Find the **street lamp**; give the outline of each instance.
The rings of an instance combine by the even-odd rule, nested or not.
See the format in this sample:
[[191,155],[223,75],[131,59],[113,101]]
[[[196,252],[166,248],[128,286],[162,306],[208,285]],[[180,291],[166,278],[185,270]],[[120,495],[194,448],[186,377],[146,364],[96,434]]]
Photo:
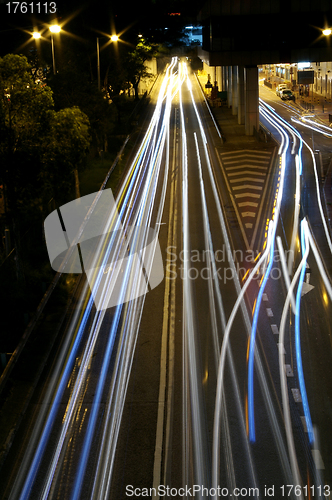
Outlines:
[[327,36],[331,35],[332,31],[332,29],[328,28],[327,28],[322,31],[323,35]]
[[41,34],[38,32],[33,32],[33,35],[32,35],[34,39],[39,39],[41,38]]
[[51,33],[59,33],[61,31],[61,27],[58,25],[52,25],[51,27],[50,25],[49,31],[50,29]]
[[53,25],[49,27],[49,29],[51,33],[52,52],[53,66],[53,72],[54,76],[56,74],[55,61],[54,43],[54,39],[53,37],[54,33],[58,33],[61,31],[61,27],[58,25]]
[[[99,39],[102,38],[107,38],[105,37],[97,37],[97,68],[98,84],[98,88],[99,92],[101,90],[100,77],[100,50]],[[119,39],[120,38],[116,35],[112,35],[109,39],[113,42],[117,42]]]

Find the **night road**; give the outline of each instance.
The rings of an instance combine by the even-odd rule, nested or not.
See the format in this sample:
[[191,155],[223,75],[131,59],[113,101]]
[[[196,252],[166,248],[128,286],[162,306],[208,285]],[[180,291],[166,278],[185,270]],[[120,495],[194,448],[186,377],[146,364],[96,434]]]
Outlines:
[[0,497],[12,500],[116,500],[141,497],[156,498],[264,498],[318,499],[331,498],[332,478],[331,432],[332,292],[331,282],[332,252],[331,230],[324,214],[320,186],[320,165],[317,151],[331,152],[332,130],[304,117],[293,104],[285,104],[268,88],[260,87],[260,120],[275,141],[231,144],[224,143],[199,83],[186,58],[173,58],[154,85],[148,112],[121,185],[113,199],[100,198],[103,238],[91,241],[88,254],[93,261],[81,277],[59,341],[55,343],[2,468]]

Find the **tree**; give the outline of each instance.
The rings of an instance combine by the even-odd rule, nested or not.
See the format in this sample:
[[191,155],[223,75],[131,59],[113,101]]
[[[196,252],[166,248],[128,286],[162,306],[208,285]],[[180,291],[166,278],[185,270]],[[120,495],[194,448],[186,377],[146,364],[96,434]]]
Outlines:
[[6,226],[11,229],[16,250],[16,268],[18,280],[23,283],[24,276],[20,252],[20,224],[24,215],[26,221],[32,213],[40,204],[40,185],[38,181],[38,175],[40,168],[40,143],[48,124],[48,113],[53,105],[52,92],[47,86],[36,84],[32,78],[30,65],[24,56],[9,54],[0,59],[0,128],[1,132],[0,145],[0,182],[3,187]]
[[[54,103],[51,89],[44,84],[35,84],[31,72],[31,68],[25,56],[9,54],[0,59],[0,90],[1,94],[0,119],[1,136],[0,145],[0,174],[6,197],[7,213],[26,212],[29,208],[42,205],[46,195],[56,193],[63,200],[63,193],[68,193],[71,178],[76,187],[76,195],[79,191],[78,182],[78,170],[83,167],[83,160],[87,153],[90,144],[89,123],[88,117],[77,107],[54,111]],[[51,186],[53,178],[55,184]]]
[[53,102],[51,89],[45,85],[36,84],[33,79],[27,59],[23,56],[9,54],[0,60],[0,110],[1,129],[0,154],[1,158],[0,175],[5,187],[7,206],[10,211],[17,211],[27,190],[35,185],[34,174],[38,169],[40,144],[48,125],[48,112],[53,108]]
[[68,46],[62,54],[58,66],[60,71],[55,75],[50,75],[49,81],[52,89],[55,108],[57,110],[74,106],[78,106],[89,118],[91,135],[98,151],[102,150],[107,151],[108,138],[114,130],[116,118],[116,111],[107,98],[104,93],[98,90],[96,80],[91,80],[92,77],[88,71],[88,65],[87,60],[85,66],[80,60],[80,56],[74,52],[74,47]]
[[89,131],[90,125],[88,117],[77,106],[63,109],[57,112],[53,111],[49,113],[50,127],[43,162],[44,168],[42,172],[44,186],[52,193],[55,199],[60,200],[70,191],[72,184],[72,176],[74,176],[75,184],[75,192],[76,198],[80,198],[78,171],[84,169],[84,161],[88,152],[90,144],[90,135]]
[[33,220],[44,218],[44,208],[52,196],[59,203],[67,201],[75,185],[77,196],[79,193],[78,172],[84,165],[84,159],[90,143],[88,117],[76,107],[55,112],[51,89],[44,84],[35,83],[31,73],[31,68],[25,56],[9,54],[0,59],[0,183],[3,187],[5,202],[5,224],[12,230],[16,252],[17,277],[21,280],[23,275],[20,254],[20,227],[30,226]]
[[40,159],[40,153],[43,148],[43,140],[49,125],[49,111],[53,108],[52,90],[44,84],[36,84],[33,79],[27,59],[23,56],[9,54],[0,60],[1,129],[0,154],[1,161],[0,174],[4,188],[6,200],[7,215],[15,216],[16,212],[25,211],[30,208],[32,204],[38,203],[40,186],[37,181],[41,164]]
[[128,76],[128,80],[132,85],[134,89],[135,93],[135,99],[138,99],[138,86],[141,79],[153,76],[147,71],[145,63],[148,60],[152,59],[157,53],[157,46],[152,44],[148,44],[142,37],[140,41],[136,46],[134,50],[128,54],[127,58],[126,67]]

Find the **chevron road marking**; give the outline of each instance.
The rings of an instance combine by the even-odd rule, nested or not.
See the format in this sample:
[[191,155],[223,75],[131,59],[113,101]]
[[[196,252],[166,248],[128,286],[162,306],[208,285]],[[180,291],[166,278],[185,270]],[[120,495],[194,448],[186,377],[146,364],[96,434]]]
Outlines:
[[239,150],[222,153],[219,152],[218,157],[228,190],[230,194],[244,240],[248,249],[252,249],[257,232],[268,183],[269,174],[268,170],[274,156],[274,152],[270,151],[253,150]]

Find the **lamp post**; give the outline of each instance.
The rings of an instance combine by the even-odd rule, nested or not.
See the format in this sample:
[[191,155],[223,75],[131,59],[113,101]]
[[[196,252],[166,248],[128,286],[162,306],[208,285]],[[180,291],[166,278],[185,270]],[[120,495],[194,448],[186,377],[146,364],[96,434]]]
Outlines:
[[99,92],[101,90],[100,87],[100,54],[99,43],[99,39],[97,36],[97,66],[98,84],[98,88]]
[[[98,88],[99,92],[101,90],[100,77],[100,47],[99,42],[100,38],[107,38],[105,37],[97,37],[97,68],[98,84]],[[117,40],[119,39],[117,35],[112,35],[109,39],[113,42],[119,41]]]
[[38,70],[41,53],[41,49],[39,40],[41,39],[41,33],[37,32],[39,31],[35,31],[32,33],[32,37],[35,41],[35,45],[34,43],[35,48],[35,52],[34,63],[36,65],[37,69],[37,74],[39,70]]
[[55,76],[56,72],[55,61],[54,40],[54,33],[58,33],[61,31],[61,27],[58,25],[51,25],[49,29],[51,33],[52,52],[53,68],[53,73]]

